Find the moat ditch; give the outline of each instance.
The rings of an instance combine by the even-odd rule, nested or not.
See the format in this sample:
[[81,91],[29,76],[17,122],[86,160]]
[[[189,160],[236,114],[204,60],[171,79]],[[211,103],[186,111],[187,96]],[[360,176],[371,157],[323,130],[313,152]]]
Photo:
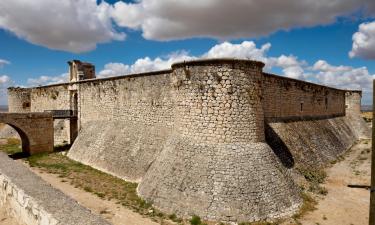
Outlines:
[[[137,184],[128,182],[69,159],[64,148],[59,147],[55,153],[34,155],[26,158],[19,157],[21,151],[19,141],[13,138],[0,142],[0,150],[24,162],[34,172],[56,188],[61,190],[66,194],[112,223],[119,224],[142,224],[148,225],[157,224],[220,224],[205,221],[201,221],[199,217],[183,220],[178,218],[174,215],[167,215],[155,209],[148,203],[139,198],[136,192]],[[364,190],[357,190],[349,189],[345,186],[350,183],[361,184],[368,184],[369,170],[370,140],[362,140],[355,145],[342,156],[325,169],[295,168],[294,173],[301,189],[301,193],[304,203],[299,212],[291,218],[272,222],[242,223],[242,225],[253,224],[253,225],[274,224],[311,224],[315,225],[334,224],[339,220],[328,206],[334,207],[332,202],[341,202],[339,206],[345,209],[351,209],[350,203],[356,207],[367,208]],[[358,203],[352,201],[347,202],[346,195],[354,198],[358,193],[362,202]],[[350,217],[350,212],[344,215]],[[363,224],[356,220],[356,224]],[[345,193],[344,197],[339,195]]]

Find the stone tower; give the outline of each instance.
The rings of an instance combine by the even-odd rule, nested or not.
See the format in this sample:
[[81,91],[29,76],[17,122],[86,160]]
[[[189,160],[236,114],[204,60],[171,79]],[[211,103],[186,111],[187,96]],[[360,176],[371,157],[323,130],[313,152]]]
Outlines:
[[299,207],[300,203],[296,188],[288,173],[276,158],[272,150],[265,142],[262,98],[263,63],[245,60],[231,60],[222,59],[195,61],[176,64],[172,66],[173,71],[171,77],[175,89],[176,113],[175,130],[167,141],[161,154],[151,166],[138,188],[138,193],[144,198],[165,212],[182,216],[197,215],[208,220],[231,221],[241,222],[246,221],[254,221],[291,214]]
[[25,88],[15,88],[11,87],[9,88],[8,89],[8,103],[9,107],[8,111],[10,112],[25,113],[30,112],[31,108],[31,98],[30,93],[31,95],[31,89]]
[[92,79],[96,78],[95,73],[95,67],[93,64],[85,62],[81,62],[80,60],[73,60],[68,62],[69,66],[69,71],[70,77],[69,81],[72,82],[88,79]]
[[351,124],[355,129],[357,138],[367,138],[371,137],[371,132],[367,127],[367,126],[361,116],[361,105],[362,91],[346,91],[345,96],[346,117],[348,117]]

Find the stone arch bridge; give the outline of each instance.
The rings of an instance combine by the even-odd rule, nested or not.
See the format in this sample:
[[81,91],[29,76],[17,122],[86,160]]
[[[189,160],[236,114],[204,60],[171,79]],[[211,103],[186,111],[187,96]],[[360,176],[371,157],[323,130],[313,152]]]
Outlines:
[[54,133],[53,118],[52,113],[46,112],[41,113],[0,113],[0,123],[4,123],[10,126],[16,130],[21,138],[22,144],[22,149],[24,153],[33,154],[43,152],[52,152],[54,145]]

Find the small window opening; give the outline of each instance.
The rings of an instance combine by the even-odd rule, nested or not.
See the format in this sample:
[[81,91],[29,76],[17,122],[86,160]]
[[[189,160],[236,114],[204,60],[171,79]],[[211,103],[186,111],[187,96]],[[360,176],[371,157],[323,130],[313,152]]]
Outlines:
[[300,110],[302,113],[303,109],[303,103],[300,103]]
[[23,104],[23,108],[29,108],[30,106],[30,102],[24,102]]
[[326,96],[325,101],[325,108],[327,111],[328,107],[328,98]]

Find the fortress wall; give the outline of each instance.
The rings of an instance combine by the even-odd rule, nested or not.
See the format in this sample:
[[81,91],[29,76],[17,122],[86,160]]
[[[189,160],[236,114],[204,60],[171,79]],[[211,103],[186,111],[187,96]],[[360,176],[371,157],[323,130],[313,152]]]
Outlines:
[[31,110],[30,104],[31,104],[30,94],[32,89],[24,88],[8,88],[8,103],[9,107],[8,111],[11,112],[23,113],[24,112],[30,112]]
[[138,194],[165,212],[187,217],[195,214],[210,220],[233,221],[254,221],[291,215],[301,204],[298,191],[288,169],[302,165],[316,167],[335,159],[352,145],[359,138],[369,134],[360,116],[360,92],[348,92],[302,81],[262,73],[262,63],[246,60],[216,59],[180,63],[173,66],[172,70],[110,78],[79,81],[74,83],[35,88],[31,92],[32,110],[71,109],[69,88],[78,92],[78,107],[79,135],[68,154],[70,158],[127,180],[139,182]]
[[42,87],[39,87],[31,89],[31,112],[42,112],[46,110],[70,110],[70,99],[69,95],[68,84],[63,84],[61,85],[54,85]]
[[174,89],[172,88],[170,70],[156,73],[96,80],[78,83],[79,99],[79,117],[81,130],[68,155],[70,158],[131,181],[139,181],[143,177],[150,165],[160,153],[174,125],[175,111]]
[[[345,91],[306,82],[273,75],[271,74],[265,74],[264,83],[264,111],[266,123],[266,135],[267,143],[271,146],[275,153],[287,168],[298,167],[319,167],[335,159],[349,148],[357,139],[369,137],[369,129],[366,125],[360,114],[360,91]],[[301,102],[303,105],[301,111]]]
[[[70,110],[70,98],[68,84],[63,84],[59,85],[54,85],[43,87],[39,87],[31,89],[31,112],[43,112],[46,110]],[[70,123],[69,119],[54,119],[54,125],[55,145],[67,144],[70,143]]]
[[5,153],[0,153],[0,207],[4,208],[8,214],[17,220],[20,224],[31,225],[63,225],[109,225],[109,223],[78,204],[78,203],[61,192],[53,188],[21,163],[9,158]]
[[263,103],[264,113],[266,120],[273,121],[283,119],[294,119],[319,118],[339,116],[345,116],[345,91],[332,88],[311,83],[279,76],[269,74],[265,74],[264,79],[264,99]]
[[77,83],[79,85],[80,119],[82,128],[89,122],[101,120],[109,121],[111,120],[132,121],[141,123],[147,125],[161,125],[169,127],[173,124],[173,115],[174,101],[171,95],[172,87],[170,77],[170,71],[161,71],[161,72],[121,77],[117,77],[110,79],[100,79]]
[[180,216],[188,217],[195,214],[205,219],[218,221],[256,221],[264,219],[290,215],[296,211],[301,203],[297,189],[287,171],[277,159],[268,145],[264,142],[263,117],[263,111],[261,106],[262,92],[262,70],[263,64],[257,62],[238,60],[204,60],[177,64],[173,66],[172,79],[177,90],[174,97],[176,101],[176,118],[174,130],[168,139],[159,155],[149,169],[138,187],[138,194],[158,208],[168,213],[175,213]]

